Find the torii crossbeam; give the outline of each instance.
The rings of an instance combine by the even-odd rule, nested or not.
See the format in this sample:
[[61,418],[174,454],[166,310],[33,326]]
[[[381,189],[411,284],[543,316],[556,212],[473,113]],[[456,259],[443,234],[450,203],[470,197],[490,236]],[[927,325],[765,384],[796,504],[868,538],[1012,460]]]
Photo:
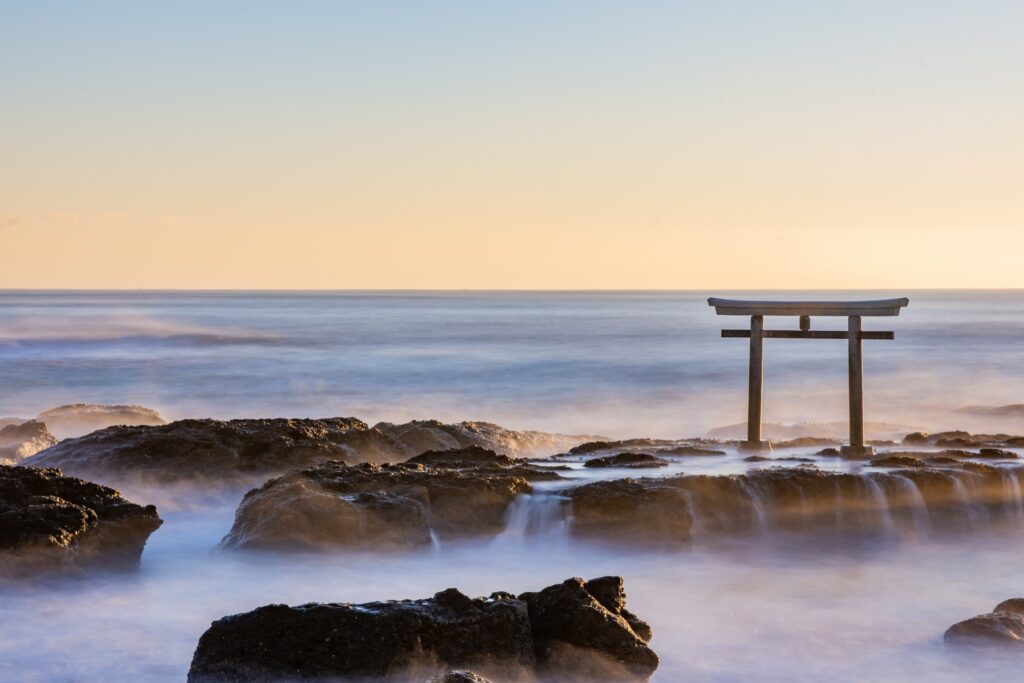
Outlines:
[[[842,447],[841,454],[846,457],[866,457],[873,454],[873,449],[864,444],[862,340],[893,340],[893,331],[861,331],[861,321],[863,316],[898,316],[903,308],[909,304],[909,298],[890,299],[870,301],[749,301],[708,298],[708,304],[715,308],[718,315],[750,315],[750,330],[722,330],[722,337],[750,337],[750,347],[747,437],[740,447],[751,450],[770,449],[771,443],[761,438],[763,385],[763,338],[805,339],[848,339],[850,445]],[[848,331],[811,331],[810,316],[848,316]],[[799,330],[764,330],[764,316],[799,316]]]

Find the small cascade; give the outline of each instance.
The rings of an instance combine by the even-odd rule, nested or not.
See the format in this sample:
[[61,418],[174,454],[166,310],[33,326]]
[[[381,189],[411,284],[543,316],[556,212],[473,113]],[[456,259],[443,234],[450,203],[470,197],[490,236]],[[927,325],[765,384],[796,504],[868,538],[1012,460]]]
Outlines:
[[966,519],[971,530],[978,528],[981,521],[979,513],[974,504],[970,491],[961,478],[955,472],[949,475],[952,481],[954,494],[957,504],[963,512]]
[[1008,471],[1003,473],[1003,493],[1007,510],[1007,515],[1019,521],[1024,520],[1024,497],[1021,492],[1019,479],[1015,471]]
[[929,532],[931,526],[928,508],[923,495],[915,482],[908,477],[898,474],[889,475],[900,487],[903,498],[915,531],[925,534]]
[[494,540],[494,544],[524,543],[528,540],[547,539],[567,539],[570,523],[567,501],[565,497],[556,494],[534,493],[520,495],[508,509],[505,528]]
[[758,533],[763,533],[767,528],[764,498],[755,483],[741,479],[740,484],[742,489],[748,496],[753,514],[755,528],[753,529]]
[[883,532],[887,535],[892,535],[895,528],[890,505],[884,490],[871,474],[866,474],[863,478],[870,496],[871,504],[871,508],[874,513],[881,521],[881,527]]
[[433,528],[430,528],[430,534],[431,550],[434,554],[440,552],[441,548],[441,544],[439,536]]

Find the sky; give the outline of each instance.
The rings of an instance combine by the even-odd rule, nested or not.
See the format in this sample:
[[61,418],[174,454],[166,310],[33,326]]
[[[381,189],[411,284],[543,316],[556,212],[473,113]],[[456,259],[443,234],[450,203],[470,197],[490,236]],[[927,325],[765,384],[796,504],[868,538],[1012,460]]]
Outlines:
[[57,2],[0,0],[0,288],[455,289],[755,289],[1024,287],[1024,4],[1015,0],[794,2],[716,0],[686,2],[367,0]]

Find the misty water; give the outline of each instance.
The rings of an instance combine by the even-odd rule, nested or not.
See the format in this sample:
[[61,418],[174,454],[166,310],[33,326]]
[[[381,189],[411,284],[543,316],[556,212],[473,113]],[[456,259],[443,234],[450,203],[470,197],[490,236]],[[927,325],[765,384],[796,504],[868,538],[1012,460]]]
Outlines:
[[[761,532],[701,541],[683,550],[654,550],[570,539],[561,507],[544,485],[511,508],[505,533],[486,541],[438,543],[421,551],[396,553],[307,553],[235,552],[218,549],[245,489],[140,486],[122,482],[120,489],[131,501],[157,504],[166,523],[150,537],[138,572],[45,576],[0,583],[0,680],[38,681],[183,680],[197,640],[212,620],[269,603],[350,602],[425,597],[452,585],[471,595],[532,590],[575,576],[623,575],[631,609],[654,626],[653,648],[663,660],[654,681],[947,681],[1012,679],[1024,661],[1013,653],[957,651],[942,645],[946,627],[1022,594],[1024,504],[1008,494],[998,521],[965,504],[964,523],[946,534],[931,530],[927,511],[911,505],[869,535]],[[422,418],[490,420],[511,428],[626,437],[691,437],[745,419],[746,343],[718,337],[721,327],[741,327],[743,318],[715,318],[702,293],[265,293],[0,293],[0,415],[30,415],[69,402],[136,403],[159,409],[166,418],[354,415],[368,421]],[[910,292],[911,304],[901,317],[866,321],[865,329],[895,329],[896,341],[865,342],[868,437],[891,438],[902,430],[968,428],[1024,434],[1024,421],[1010,417],[987,418],[957,413],[958,407],[1019,402],[1024,394],[1024,296],[1019,292]],[[766,355],[766,421],[838,421],[845,417],[845,346],[842,342],[768,341]],[[750,464],[730,447],[727,456],[680,458],[653,474],[731,474],[784,463]],[[835,459],[817,459],[818,468],[854,472],[873,482],[874,468]],[[625,470],[588,471],[573,460],[568,476],[581,480],[637,475]],[[843,298],[879,298],[904,292],[842,293]],[[775,455],[807,456],[816,449],[792,449]],[[800,293],[800,298],[837,298],[837,293]],[[815,321],[816,329],[839,328],[839,321]]]

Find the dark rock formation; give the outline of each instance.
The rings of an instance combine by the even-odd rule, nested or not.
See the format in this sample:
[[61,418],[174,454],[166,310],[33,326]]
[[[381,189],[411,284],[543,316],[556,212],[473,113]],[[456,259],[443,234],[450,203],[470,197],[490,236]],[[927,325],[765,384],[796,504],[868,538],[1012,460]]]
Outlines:
[[43,467],[55,466],[75,474],[117,476],[136,476],[164,481],[188,479],[225,479],[265,475],[332,459],[346,459],[354,454],[353,442],[359,443],[367,425],[354,418],[332,418],[320,420],[279,419],[210,420],[183,420],[160,426],[109,427],[78,438],[65,440],[27,460],[25,464]]
[[646,645],[652,635],[650,627],[625,609],[625,595],[620,577],[604,577],[587,582],[579,578],[572,578],[536,593],[525,593],[519,597],[527,603],[538,661],[543,668],[556,672],[569,672],[575,677],[595,680],[648,679],[658,666],[658,656]]
[[800,448],[824,446],[831,446],[840,443],[837,439],[826,437],[815,437],[805,436],[787,440],[774,442],[773,441],[772,446],[779,449],[792,448]]
[[246,494],[236,513],[234,525],[222,543],[229,548],[364,548],[409,547],[431,543],[431,530],[441,537],[495,535],[504,529],[508,509],[518,495],[532,492],[531,480],[560,479],[557,473],[475,447],[451,451],[425,453],[405,463],[347,465],[340,462],[329,462],[281,476]]
[[166,482],[192,479],[249,480],[331,460],[355,462],[397,462],[427,451],[487,446],[506,456],[550,444],[561,447],[574,437],[527,432],[515,432],[487,423],[465,422],[453,426],[435,422],[414,422],[403,425],[380,424],[372,428],[356,418],[294,419],[270,419],[210,420],[183,420],[160,426],[109,427],[75,439],[68,439],[34,456],[29,464],[36,466],[55,466],[75,474],[117,479],[140,477]]
[[694,446],[692,445],[682,445],[669,448],[657,449],[656,453],[665,455],[686,456],[715,456],[726,455],[725,451]]
[[59,470],[0,465],[0,573],[14,573],[73,565],[78,566],[101,565],[124,568],[137,566],[147,537],[161,525],[155,506],[142,506],[126,501],[115,490],[79,479],[63,476]]
[[927,464],[920,458],[910,455],[891,454],[886,456],[880,457],[870,461],[870,465],[874,467],[889,468],[922,467]]
[[42,421],[61,439],[84,435],[99,429],[119,425],[162,425],[166,423],[157,411],[142,406],[132,405],[73,404],[57,407],[40,413],[37,419]]
[[584,455],[604,451],[623,448],[649,448],[659,446],[670,446],[676,443],[670,440],[666,440],[643,438],[632,439],[613,441],[604,440],[590,441],[581,444],[571,448],[568,452],[573,455]]
[[215,621],[199,640],[188,676],[189,683],[340,678],[347,680],[421,680],[437,673],[433,681],[476,683],[487,680],[469,671],[443,671],[462,666],[505,680],[532,679],[537,672],[571,678],[599,670],[601,679],[647,679],[659,664],[656,654],[647,647],[651,629],[625,609],[621,578],[607,577],[589,582],[577,579],[518,597],[502,592],[473,600],[455,589],[447,589],[428,599],[349,604],[270,605]]
[[1000,645],[1016,647],[1024,647],[1024,598],[1014,598],[999,603],[990,613],[976,616],[953,625],[944,633],[944,640],[948,643],[966,645]]
[[601,457],[590,460],[585,463],[585,467],[594,468],[620,467],[633,468],[652,468],[663,467],[669,464],[668,462],[651,454],[638,452],[623,452],[616,455]]
[[427,683],[491,683],[489,680],[471,671],[461,670],[453,670],[438,675],[431,678]]
[[0,464],[13,464],[18,462],[56,444],[57,440],[44,423],[33,420],[20,423],[0,427]]

